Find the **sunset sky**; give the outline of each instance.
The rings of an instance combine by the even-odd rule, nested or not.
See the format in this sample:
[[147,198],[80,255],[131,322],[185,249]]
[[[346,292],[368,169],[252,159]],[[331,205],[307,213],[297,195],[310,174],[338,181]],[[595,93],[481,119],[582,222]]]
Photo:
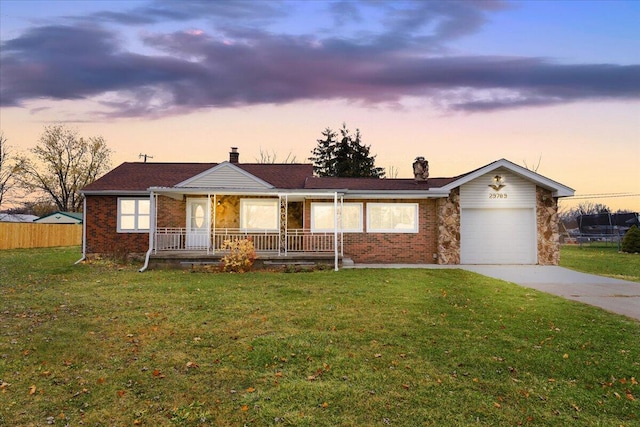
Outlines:
[[227,160],[230,146],[239,146],[241,162],[257,162],[261,151],[284,161],[289,155],[305,163],[325,127],[360,129],[365,144],[370,145],[378,166],[396,170],[399,177],[410,177],[415,156],[428,158],[432,177],[455,176],[504,158],[574,188],[578,197],[561,201],[562,209],[584,202],[603,203],[614,209],[640,209],[640,1],[300,1],[50,1],[0,0],[0,129],[17,153],[34,147],[46,124],[65,123],[85,137],[103,135],[113,152],[113,167],[125,161],[139,161],[139,154],[151,155],[154,162],[186,161],[217,162]]

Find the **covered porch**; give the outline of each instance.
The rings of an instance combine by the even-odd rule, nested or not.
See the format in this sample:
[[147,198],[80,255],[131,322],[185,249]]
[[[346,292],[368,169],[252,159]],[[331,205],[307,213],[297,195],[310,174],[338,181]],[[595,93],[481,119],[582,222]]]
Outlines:
[[[172,259],[181,264],[214,264],[225,255],[225,242],[247,239],[253,243],[259,263],[266,265],[273,264],[300,264],[332,261],[336,271],[343,257],[343,234],[340,228],[340,214],[343,197],[337,192],[310,192],[305,193],[257,191],[210,190],[177,188],[153,188],[150,193],[149,248],[145,265],[151,260],[167,263]],[[332,229],[319,231],[312,229],[309,218],[307,200],[324,200],[333,206],[331,214]]]

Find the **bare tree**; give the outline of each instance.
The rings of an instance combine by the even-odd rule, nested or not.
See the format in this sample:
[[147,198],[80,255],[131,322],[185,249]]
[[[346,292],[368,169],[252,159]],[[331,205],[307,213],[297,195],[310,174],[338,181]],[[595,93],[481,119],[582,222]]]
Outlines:
[[63,125],[59,124],[45,127],[37,146],[30,150],[35,159],[24,156],[18,159],[17,176],[22,187],[29,191],[42,193],[54,203],[60,211],[81,211],[83,199],[79,191],[109,170],[111,150],[107,147],[105,140],[100,136],[85,139],[78,136],[77,131],[69,129]]
[[0,130],[0,209],[4,200],[6,201],[5,197],[15,185],[16,161],[12,154],[6,138]]
[[269,152],[260,148],[260,157],[256,159],[257,163],[265,164],[286,163],[296,163],[296,157],[290,152],[283,161],[279,162],[277,160],[277,153],[274,151]]
[[388,170],[385,175],[388,178],[394,179],[398,177],[399,173],[399,171],[397,167],[392,165],[392,166],[389,167]]
[[542,155],[540,155],[538,159],[537,164],[532,164],[531,166],[527,164],[526,160],[523,160],[524,165],[526,169],[530,170],[537,173],[538,170],[541,164],[541,159]]

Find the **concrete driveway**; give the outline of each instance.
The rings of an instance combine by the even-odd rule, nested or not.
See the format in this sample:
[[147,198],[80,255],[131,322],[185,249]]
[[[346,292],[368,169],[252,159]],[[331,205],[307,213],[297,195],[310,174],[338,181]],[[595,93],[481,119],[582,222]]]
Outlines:
[[478,273],[490,277],[499,279],[573,300],[599,307],[611,312],[620,314],[640,320],[640,283],[615,279],[594,275],[582,273],[556,266],[529,266],[523,265],[505,266],[483,265],[460,265],[459,268]]
[[490,277],[514,283],[521,286],[538,290],[602,308],[608,311],[640,320],[640,283],[609,278],[590,274],[582,273],[556,266],[520,265],[442,265],[426,264],[422,265],[400,264],[353,264],[343,268],[457,268],[475,272]]

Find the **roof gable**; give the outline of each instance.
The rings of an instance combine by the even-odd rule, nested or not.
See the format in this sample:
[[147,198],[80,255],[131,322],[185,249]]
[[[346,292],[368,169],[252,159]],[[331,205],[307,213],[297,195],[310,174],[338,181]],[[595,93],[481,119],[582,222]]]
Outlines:
[[266,189],[273,188],[273,185],[263,180],[233,164],[228,162],[223,162],[197,175],[175,185],[178,188],[221,188],[244,189]]
[[34,222],[39,223],[83,223],[83,214],[76,212],[68,212],[58,211],[53,213],[46,215],[34,220]]
[[571,188],[545,177],[537,173],[504,159],[500,159],[487,165],[463,175],[448,184],[443,186],[442,189],[449,191],[484,175],[500,168],[506,168],[514,174],[532,182],[541,187],[552,191],[554,197],[566,197],[574,195],[575,190]]

